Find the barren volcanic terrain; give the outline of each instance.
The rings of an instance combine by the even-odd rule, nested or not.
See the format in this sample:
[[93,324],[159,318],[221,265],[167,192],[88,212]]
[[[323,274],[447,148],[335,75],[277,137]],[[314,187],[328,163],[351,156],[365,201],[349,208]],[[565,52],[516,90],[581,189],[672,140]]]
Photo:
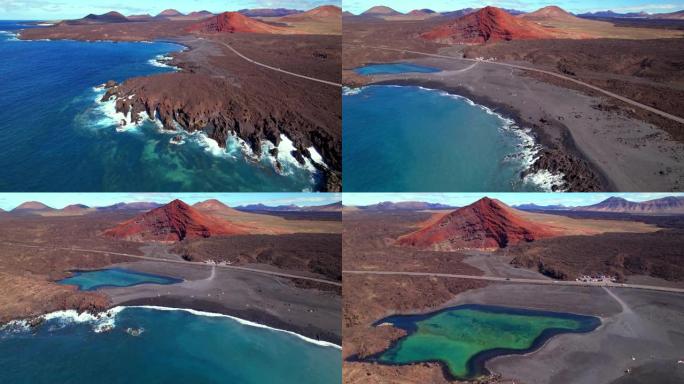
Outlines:
[[[540,148],[529,172],[544,170],[563,177],[561,189],[572,191],[679,191],[684,183],[684,168],[680,154],[684,149],[684,111],[680,62],[684,35],[678,26],[652,19],[650,23],[637,26],[618,22],[578,18],[557,7],[546,7],[531,13],[515,15],[494,7],[486,7],[479,10],[467,10],[421,19],[394,21],[389,17],[345,16],[343,43],[343,84],[354,87],[372,84],[418,85],[464,96],[518,122],[519,126],[531,128]],[[403,62],[442,69],[434,73],[408,73],[362,76],[353,71],[364,64]]]
[[[441,383],[452,382],[438,363],[421,363],[406,365],[386,365],[362,360],[384,350],[407,333],[388,324],[372,325],[378,320],[394,314],[418,314],[463,304],[480,304],[594,315],[601,318],[602,326],[589,334],[555,336],[535,353],[497,357],[484,364],[490,373],[473,381],[492,383],[531,382],[610,383],[634,371],[640,380],[670,380],[683,342],[666,337],[667,332],[680,332],[684,290],[677,252],[681,247],[681,216],[642,216],[572,211],[557,214],[553,211],[527,212],[511,208],[499,201],[486,198],[454,211],[345,209],[343,240],[343,331],[344,383]],[[566,281],[551,280],[542,268],[521,268],[520,259],[543,257],[543,266],[562,265],[577,275],[555,276]],[[457,242],[458,247],[406,246],[402,239],[433,240],[442,233]],[[623,283],[608,284],[569,281],[582,274],[619,276]],[[552,237],[516,238],[519,233],[536,234],[551,231]],[[476,247],[466,247],[466,234],[479,240]],[[623,254],[622,264],[609,261]],[[482,250],[480,245],[491,244],[490,250]],[[501,239],[512,240],[502,244]]]
[[[172,54],[169,64],[180,68],[179,72],[128,79],[120,84],[113,81],[107,83],[107,91],[102,101],[114,101],[118,112],[122,114],[121,126],[140,123],[144,118],[154,117],[168,130],[175,130],[179,127],[191,133],[201,131],[224,148],[232,137],[244,140],[243,155],[254,157],[271,156],[277,170],[283,169],[282,159],[292,156],[299,165],[317,172],[315,190],[339,190],[341,186],[341,106],[339,84],[340,47],[341,37],[334,32],[341,22],[335,19],[334,10],[324,8],[309,16],[316,18],[316,28],[312,29],[298,23],[282,26],[248,17],[236,12],[228,12],[203,18],[156,17],[145,21],[110,22],[106,19],[93,23],[60,23],[52,27],[27,29],[20,32],[20,39],[57,39],[131,41],[161,40],[174,42],[186,46],[186,50]],[[292,153],[278,153],[278,148]]]
[[[4,293],[0,303],[0,323],[15,319],[31,319],[48,312],[64,309],[97,312],[116,305],[156,305],[194,309],[228,314],[301,333],[307,336],[340,343],[339,319],[341,274],[339,220],[335,227],[327,217],[319,228],[315,212],[302,212],[297,220],[288,220],[268,215],[235,212],[248,218],[248,224],[233,222],[228,218],[207,213],[218,209],[230,212],[235,211],[216,200],[202,202],[193,207],[177,199],[167,204],[150,210],[130,209],[120,205],[119,209],[91,208],[87,213],[73,212],[72,206],[56,211],[64,214],[44,216],[38,211],[22,210],[2,213],[0,217],[0,286]],[[85,271],[111,267],[177,278],[183,282],[169,285],[140,285],[99,289],[93,292],[78,291],[75,286],[56,284],[76,270]],[[277,235],[272,229],[276,224],[287,231]],[[38,204],[23,205],[40,209]]]

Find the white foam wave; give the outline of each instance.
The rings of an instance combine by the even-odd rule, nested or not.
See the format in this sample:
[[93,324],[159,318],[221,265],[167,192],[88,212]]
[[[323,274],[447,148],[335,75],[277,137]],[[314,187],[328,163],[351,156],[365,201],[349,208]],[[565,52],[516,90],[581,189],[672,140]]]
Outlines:
[[342,349],[339,345],[329,342],[317,340],[304,336],[295,332],[272,327],[262,324],[246,320],[236,317],[228,315],[210,312],[200,311],[192,309],[157,306],[146,306],[128,306],[114,307],[117,308],[141,308],[165,311],[184,311],[199,316],[229,318],[241,324],[258,328],[267,329],[292,335],[310,343],[325,347],[330,347],[338,349]]
[[553,174],[549,170],[543,169],[533,173],[531,173],[525,176],[524,181],[531,183],[540,187],[546,191],[553,191],[553,187],[556,186],[557,188],[555,191],[559,192],[563,192],[565,190],[561,187],[565,185],[564,176],[562,173]]
[[6,42],[7,41],[19,41],[18,36],[18,34],[10,31],[0,30],[0,35],[2,35],[7,36]]
[[163,55],[156,55],[155,58],[148,60],[148,64],[149,64],[156,67],[163,68],[170,68],[175,70],[176,71],[180,71],[180,68],[168,64],[173,58],[169,56]]
[[124,309],[123,307],[115,307],[97,314],[92,314],[88,312],[79,313],[74,310],[66,310],[49,313],[41,316],[44,321],[55,321],[58,327],[63,327],[72,324],[76,324],[87,323],[92,324],[92,328],[95,333],[105,332],[114,328],[116,315]]
[[362,92],[364,88],[365,87],[359,87],[353,88],[355,87],[350,87],[344,86],[342,89],[342,95],[345,96],[349,96],[358,94]]

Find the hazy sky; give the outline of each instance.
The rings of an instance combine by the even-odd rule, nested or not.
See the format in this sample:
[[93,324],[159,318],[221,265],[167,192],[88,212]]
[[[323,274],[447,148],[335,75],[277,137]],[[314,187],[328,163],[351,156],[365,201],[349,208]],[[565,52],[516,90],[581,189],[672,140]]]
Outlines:
[[407,193],[345,193],[343,200],[344,205],[368,205],[386,201],[398,202],[403,201],[418,201],[447,204],[455,206],[462,206],[467,205],[485,196],[498,199],[509,205],[514,205],[526,203],[534,203],[540,205],[562,204],[567,206],[590,205],[601,201],[612,196],[618,196],[633,201],[641,201],[659,198],[667,196],[684,196],[684,193],[555,193],[489,193],[485,194],[479,193],[421,193],[417,194]]
[[0,193],[0,209],[9,210],[26,201],[39,201],[54,208],[62,208],[71,204],[83,204],[94,207],[111,205],[120,202],[151,202],[166,203],[177,198],[189,204],[209,199],[217,199],[230,206],[261,203],[269,206],[294,204],[299,206],[322,205],[341,201],[341,195],[336,193],[195,193]]
[[437,11],[451,11],[466,8],[478,8],[488,5],[525,11],[532,11],[548,5],[556,5],[568,11],[575,13],[582,13],[590,11],[612,10],[618,12],[634,12],[645,11],[651,13],[673,12],[684,9],[684,1],[624,0],[605,0],[601,1],[589,0],[557,0],[553,1],[527,0],[491,0],[487,1],[469,0],[430,0],[426,1],[406,0],[343,0],[343,9],[356,14],[360,13],[375,5],[384,5],[389,6],[400,12],[407,12],[414,9],[427,8]]
[[290,8],[307,10],[320,5],[331,4],[340,5],[340,0],[235,0],[231,1],[221,0],[163,0],[159,1],[139,0],[0,0],[0,19],[9,20],[28,20],[37,19],[46,20],[79,18],[91,13],[101,14],[113,10],[120,12],[126,15],[147,13],[155,15],[165,9],[172,8],[185,13],[202,10],[214,12],[233,11],[245,8]]

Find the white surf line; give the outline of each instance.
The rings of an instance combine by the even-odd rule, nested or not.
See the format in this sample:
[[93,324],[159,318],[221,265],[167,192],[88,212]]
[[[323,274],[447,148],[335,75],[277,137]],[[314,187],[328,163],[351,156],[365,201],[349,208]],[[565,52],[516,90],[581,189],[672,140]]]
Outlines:
[[78,252],[85,252],[124,256],[151,261],[172,263],[190,265],[209,266],[214,265],[215,267],[263,274],[288,278],[295,279],[299,279],[317,282],[341,287],[343,283],[318,278],[298,275],[280,272],[270,271],[255,268],[218,264],[209,264],[201,262],[193,262],[182,260],[178,260],[164,259],[147,256],[136,255],[124,253],[99,250],[63,247],[49,247],[17,243],[8,241],[4,241],[5,244],[22,247],[47,250],[62,250]]
[[578,84],[637,107],[643,109],[679,123],[684,124],[684,118],[676,116],[625,97],[584,82],[562,75],[549,71],[513,64],[491,61],[477,60],[437,54],[433,54],[416,51],[401,49],[382,47],[369,46],[354,44],[343,43],[343,45],[374,49],[386,50],[406,53],[410,53],[427,56],[454,60],[471,61],[503,66],[534,72],[546,74],[552,76]]
[[307,342],[321,346],[328,347],[332,347],[341,350],[341,346],[331,342],[317,340],[291,331],[272,327],[262,324],[229,315],[218,313],[202,311],[192,309],[158,306],[140,305],[142,306],[119,306],[112,308],[113,310],[129,308],[137,308],[150,309],[164,311],[181,311],[190,313],[197,316],[214,317],[220,317],[229,318],[241,324],[257,328],[267,329],[292,335],[297,337]]
[[384,271],[344,270],[342,274],[369,275],[387,275],[435,277],[453,278],[477,280],[483,280],[510,283],[537,284],[573,286],[627,288],[650,290],[678,293],[684,293],[684,288],[679,288],[632,284],[610,283],[592,283],[572,281],[550,280],[515,278],[487,276],[480,276],[440,273],[424,272]]
[[243,59],[251,63],[279,72],[293,76],[321,83],[338,87],[342,88],[342,84],[303,75],[285,70],[262,63],[256,61],[244,55],[226,43],[220,41],[216,41],[216,42],[225,46],[231,50],[234,53]]

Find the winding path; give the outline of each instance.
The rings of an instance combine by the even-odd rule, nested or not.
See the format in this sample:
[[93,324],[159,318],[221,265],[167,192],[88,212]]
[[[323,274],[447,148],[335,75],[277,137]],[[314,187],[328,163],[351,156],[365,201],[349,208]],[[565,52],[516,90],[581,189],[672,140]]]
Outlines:
[[487,276],[479,276],[455,274],[426,272],[383,271],[344,270],[342,274],[366,275],[403,276],[440,277],[447,278],[451,278],[492,281],[508,283],[538,284],[551,285],[576,286],[584,286],[622,288],[627,288],[651,290],[678,293],[684,293],[684,288],[680,288],[656,286],[633,284],[609,283],[591,283],[572,281],[550,280],[519,278],[514,278]]
[[286,74],[297,77],[321,83],[338,87],[342,88],[342,84],[320,79],[292,72],[268,65],[254,60],[244,55],[225,42],[217,41],[216,42],[226,47],[241,58],[249,62],[254,64],[268,69]]
[[[305,280],[337,286],[341,286],[342,283],[319,278],[299,275],[288,273],[264,270],[255,268],[236,266],[231,265],[211,264],[200,262],[194,262],[182,260],[177,260],[165,259],[148,256],[137,255],[125,253],[70,247],[50,247],[35,245],[31,245],[5,241],[3,242],[7,245],[44,250],[62,250],[76,252],[86,252],[122,256],[157,262],[164,262],[190,265],[213,266],[214,268],[220,268],[243,271],[281,277]],[[213,277],[213,271],[211,277]]]
[[[684,118],[670,114],[652,107],[595,86],[570,77],[553,72],[519,65],[500,62],[461,58],[452,56],[437,54],[426,53],[417,51],[384,47],[368,46],[364,45],[343,43],[345,45],[355,47],[384,50],[405,53],[411,53],[425,56],[464,61],[477,62],[508,67],[527,71],[541,73],[565,80],[591,89],[634,106],[656,114],[673,121],[684,124]],[[470,69],[471,67],[466,68]]]

